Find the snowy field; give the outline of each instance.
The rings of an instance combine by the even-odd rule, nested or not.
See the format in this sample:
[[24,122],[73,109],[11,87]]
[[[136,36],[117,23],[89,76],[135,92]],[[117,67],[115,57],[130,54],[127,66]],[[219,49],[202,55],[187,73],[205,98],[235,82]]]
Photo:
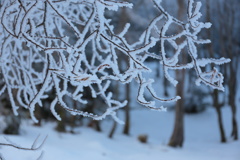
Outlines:
[[[167,146],[168,141],[171,135],[174,117],[174,112],[169,111],[161,113],[147,110],[136,110],[132,112],[131,136],[125,136],[121,134],[123,126],[119,125],[113,139],[109,139],[107,136],[111,128],[112,121],[106,120],[102,123],[103,132],[99,133],[90,128],[82,127],[76,129],[77,134],[63,133],[58,133],[54,131],[55,124],[51,123],[44,124],[42,128],[32,126],[32,121],[24,122],[21,128],[21,136],[6,136],[12,141],[24,147],[30,147],[35,138],[40,134],[43,139],[45,135],[49,135],[43,147],[38,151],[22,151],[8,147],[1,147],[0,150],[1,155],[7,160],[37,160],[42,150],[44,153],[42,159],[45,160],[240,160],[240,141],[232,141],[230,137],[231,129],[231,117],[230,108],[226,107],[223,110],[224,125],[228,139],[227,144],[221,144],[219,141],[220,138],[218,128],[216,114],[214,108],[208,108],[205,112],[195,115],[185,115],[185,142],[183,148],[171,148]],[[140,134],[147,134],[149,138],[147,144],[143,144],[138,141],[136,137]],[[3,135],[1,135],[1,142],[4,142]],[[238,122],[240,121],[240,117],[238,112]]]

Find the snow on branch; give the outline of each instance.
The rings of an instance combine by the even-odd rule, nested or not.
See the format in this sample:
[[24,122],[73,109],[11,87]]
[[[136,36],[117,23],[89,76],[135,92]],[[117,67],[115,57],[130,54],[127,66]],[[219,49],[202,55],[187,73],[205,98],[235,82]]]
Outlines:
[[[122,7],[133,8],[132,4],[120,1],[100,0],[71,0],[65,1],[43,0],[28,0],[24,1],[14,0],[0,2],[0,13],[1,17],[0,30],[0,72],[3,78],[4,84],[0,90],[0,94],[7,92],[11,102],[13,111],[17,116],[19,107],[24,107],[29,109],[31,117],[35,122],[38,122],[34,114],[36,105],[43,106],[43,100],[48,98],[52,91],[54,91],[54,97],[49,108],[56,119],[61,120],[55,108],[57,104],[73,115],[79,115],[92,118],[99,121],[109,115],[117,121],[121,122],[116,116],[116,111],[126,105],[126,101],[121,102],[117,100],[113,99],[113,95],[110,91],[111,82],[116,81],[124,84],[135,80],[139,85],[137,100],[139,103],[153,110],[165,110],[165,107],[156,107],[155,101],[168,102],[176,101],[181,98],[178,96],[167,99],[158,97],[152,86],[154,79],[149,79],[143,76],[143,72],[151,72],[151,69],[147,66],[146,59],[150,58],[158,60],[163,65],[165,77],[175,86],[178,82],[168,74],[169,70],[195,68],[197,75],[197,84],[204,83],[216,89],[223,90],[223,77],[216,68],[209,72],[203,72],[201,68],[211,63],[219,65],[229,62],[229,59],[198,59],[197,45],[202,44],[210,43],[210,40],[204,40],[198,39],[198,33],[205,28],[210,28],[211,24],[198,21],[201,16],[200,9],[201,5],[200,1],[195,4],[192,0],[189,0],[188,7],[188,21],[185,23],[173,17],[163,9],[159,1],[153,0],[154,4],[159,11],[159,14],[150,23],[137,42],[129,44],[125,38],[131,24],[127,24],[119,34],[114,33],[114,27],[111,23],[111,19],[105,17],[106,10],[111,10],[115,11]],[[89,103],[83,96],[86,88],[90,89],[92,98],[100,97],[104,101],[107,106],[106,111],[100,115],[81,111],[70,105],[66,101],[66,96],[77,102],[83,104]],[[128,68],[124,72],[119,69],[118,57],[122,54],[128,57]],[[187,48],[188,54],[191,58],[191,62],[184,64],[179,64],[178,58],[182,53],[184,48]],[[181,27],[183,30],[175,35],[168,35],[166,34],[171,24],[173,23]],[[165,48],[165,42],[169,42],[175,49],[175,53],[170,57],[168,52]],[[150,52],[150,49],[158,44],[160,43],[161,53]],[[152,101],[147,101],[144,97],[145,92],[149,92],[155,100]],[[175,43],[177,38],[185,37],[185,40],[179,44]],[[164,21],[163,25],[159,26],[159,21]]]

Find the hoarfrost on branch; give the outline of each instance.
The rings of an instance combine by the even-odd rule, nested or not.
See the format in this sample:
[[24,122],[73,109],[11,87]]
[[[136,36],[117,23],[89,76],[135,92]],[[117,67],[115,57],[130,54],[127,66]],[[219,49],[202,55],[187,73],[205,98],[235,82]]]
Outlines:
[[[113,99],[113,94],[109,90],[112,81],[116,81],[125,84],[135,80],[139,85],[137,101],[144,106],[153,110],[165,110],[165,107],[156,107],[155,100],[165,102],[169,102],[179,100],[179,96],[167,99],[158,97],[152,86],[154,80],[144,77],[143,72],[152,72],[145,61],[148,58],[156,59],[163,65],[165,77],[175,86],[179,82],[169,75],[169,70],[187,69],[194,68],[196,72],[197,76],[196,84],[203,83],[210,86],[215,89],[224,90],[223,85],[223,75],[215,68],[208,72],[205,72],[201,69],[211,63],[219,65],[229,62],[231,60],[225,58],[213,59],[198,58],[197,45],[202,44],[210,43],[210,40],[206,40],[198,39],[198,35],[201,30],[210,28],[211,24],[198,21],[201,16],[200,10],[201,6],[200,2],[195,3],[191,0],[188,1],[187,22],[183,22],[175,18],[163,9],[161,5],[161,1],[152,0],[154,5],[159,11],[159,15],[154,18],[140,37],[135,43],[129,44],[125,38],[131,25],[127,23],[121,32],[117,34],[114,31],[114,27],[111,23],[111,19],[105,17],[106,10],[111,10],[116,11],[122,7],[133,8],[132,4],[120,1],[98,0],[23,0],[2,0],[0,6],[1,23],[0,26],[0,63],[1,83],[0,94],[7,92],[10,98],[13,111],[17,116],[19,107],[24,107],[29,110],[32,120],[38,122],[34,114],[36,105],[43,106],[43,100],[48,98],[52,90],[54,91],[54,97],[49,108],[53,114],[59,121],[61,118],[55,110],[57,104],[73,115],[81,115],[86,117],[90,117],[96,120],[101,120],[110,114],[116,121],[121,122],[116,116],[116,111],[126,105],[127,101],[120,102],[120,101]],[[98,115],[81,111],[66,103],[65,98],[66,96],[82,104],[88,104],[87,100],[83,98],[83,94],[86,88],[90,89],[92,98],[101,97],[108,107],[102,115]],[[124,71],[120,71],[120,64],[117,58],[122,55],[128,56],[128,68]],[[184,52],[183,48],[187,48],[187,54],[191,57],[191,61],[185,64],[180,64],[179,58]],[[178,34],[168,36],[167,32],[172,24],[179,26],[181,28]],[[165,47],[166,42],[169,42],[175,50],[174,54],[169,54]],[[154,100],[149,102],[143,97],[146,92],[150,93]],[[149,50],[160,43],[160,52],[156,52]],[[184,40],[179,44],[175,41],[184,36]],[[159,25],[159,21],[164,22],[163,25]]]

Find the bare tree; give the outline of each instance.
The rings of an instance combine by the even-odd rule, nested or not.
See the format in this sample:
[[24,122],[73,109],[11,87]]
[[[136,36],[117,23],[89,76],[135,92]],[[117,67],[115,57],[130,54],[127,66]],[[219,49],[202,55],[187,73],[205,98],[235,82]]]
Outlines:
[[[224,101],[220,102],[219,97],[219,92],[218,90],[214,90],[212,94],[213,101],[213,105],[215,108],[217,113],[218,121],[219,130],[220,132],[221,142],[224,143],[227,141],[226,138],[223,124],[223,120],[222,115],[221,108],[224,104]],[[206,1],[206,17],[207,21],[211,21],[212,17],[211,19],[211,13],[210,8],[211,6],[209,1]],[[214,57],[214,50],[212,45],[209,45],[208,47],[208,51],[211,57]],[[208,31],[208,36],[212,38],[210,39],[213,39],[212,34],[212,30],[208,30],[207,33]]]
[[[239,37],[239,31],[240,25],[236,18],[240,16],[239,7],[240,4],[238,0],[233,0],[229,1],[218,1],[216,7],[210,5],[211,9],[211,16],[214,23],[214,30],[212,31],[214,35],[213,40],[217,42],[213,45],[214,49],[213,49],[217,56],[223,56],[231,58],[231,63],[225,66],[224,67],[224,74],[226,83],[228,90],[228,104],[231,108],[232,114],[232,132],[231,134],[234,140],[238,140],[238,127],[237,123],[236,114],[237,107],[236,105],[237,89],[239,86],[237,82],[237,74],[239,70],[239,53],[240,49],[239,46],[240,42]],[[216,12],[219,16],[214,16]],[[218,22],[218,24],[215,23]]]

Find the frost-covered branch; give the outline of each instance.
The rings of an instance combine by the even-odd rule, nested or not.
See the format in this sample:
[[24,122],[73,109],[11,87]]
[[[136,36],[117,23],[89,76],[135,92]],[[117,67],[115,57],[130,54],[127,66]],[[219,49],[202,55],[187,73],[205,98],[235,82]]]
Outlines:
[[[0,70],[5,84],[0,89],[0,94],[7,92],[11,101],[13,112],[17,115],[17,111],[20,106],[29,109],[31,117],[35,122],[38,122],[34,114],[36,105],[43,106],[43,100],[48,98],[53,90],[54,92],[50,107],[51,112],[59,121],[61,118],[55,110],[57,104],[73,115],[79,115],[92,118],[96,120],[101,120],[110,114],[115,120],[120,122],[116,116],[116,111],[126,105],[126,101],[121,102],[117,100],[113,99],[113,94],[110,90],[111,82],[116,81],[125,84],[135,80],[139,84],[137,101],[148,108],[155,110],[165,110],[165,108],[156,106],[154,101],[168,102],[172,102],[181,98],[178,96],[167,99],[158,97],[152,85],[154,80],[143,76],[145,72],[151,73],[151,69],[147,66],[146,59],[149,58],[155,59],[163,64],[165,77],[173,84],[176,85],[177,81],[169,75],[168,70],[195,68],[197,75],[197,83],[202,82],[216,89],[223,90],[222,84],[223,78],[216,68],[208,72],[203,72],[202,68],[211,63],[219,65],[229,62],[230,60],[222,58],[218,60],[214,59],[199,59],[197,53],[197,45],[209,43],[209,40],[202,40],[197,37],[199,33],[202,29],[211,27],[210,23],[204,23],[197,21],[201,17],[200,8],[201,4],[199,2],[194,5],[193,1],[189,0],[188,7],[188,19],[186,23],[179,20],[173,17],[162,8],[160,2],[153,0],[154,4],[160,13],[152,20],[137,42],[129,44],[126,38],[130,24],[126,24],[122,31],[116,34],[110,19],[105,17],[105,11],[110,10],[117,11],[119,8],[124,7],[133,8],[132,4],[120,1],[94,0],[71,0],[65,1],[43,0],[39,1],[29,0],[24,1],[12,0],[7,1],[1,1],[1,7],[0,11],[1,19],[0,34]],[[65,99],[70,98],[79,103],[84,105],[89,102],[84,97],[85,88],[91,90],[91,98],[101,98],[105,103],[107,107],[105,111],[100,115],[92,113],[84,112],[69,104]],[[184,48],[187,48],[191,61],[186,64],[180,64],[178,59],[181,55]],[[181,27],[182,31],[174,35],[167,35],[170,25],[173,23]],[[118,57],[123,55],[128,57],[127,63],[128,67],[125,71],[121,71]],[[164,47],[168,41],[175,50],[174,55],[170,56],[171,55]],[[158,54],[149,50],[158,44],[159,41],[161,50]],[[143,97],[147,91],[151,94],[154,100],[149,102]],[[176,40],[182,37],[186,37],[182,43],[178,44]],[[165,23],[160,25],[160,21]]]
[[[222,74],[218,72],[216,68],[211,71],[207,72],[203,72],[201,68],[206,66],[211,63],[220,65],[226,63],[230,62],[230,59],[221,58],[219,59],[208,59],[204,58],[202,59],[198,59],[197,49],[197,45],[210,43],[210,40],[206,40],[198,39],[198,35],[203,28],[208,29],[212,26],[210,22],[205,23],[197,21],[202,15],[200,12],[201,2],[197,2],[195,5],[193,0],[188,0],[188,9],[187,16],[188,18],[186,23],[180,21],[173,17],[163,9],[157,1],[153,0],[154,3],[157,8],[163,15],[166,20],[164,25],[159,29],[157,29],[160,35],[161,49],[162,63],[164,68],[165,76],[173,85],[177,85],[178,82],[172,77],[169,75],[168,70],[171,69],[187,69],[194,68],[196,72],[198,77],[196,83],[196,84],[200,84],[202,82],[210,86],[215,89],[224,90],[222,83],[223,83],[223,78]],[[184,48],[187,48],[188,55],[191,57],[191,61],[186,64],[179,64],[179,57],[182,53]],[[178,25],[182,30],[178,34],[172,35],[165,35],[171,25],[173,24]],[[169,55],[165,49],[165,43],[168,41],[175,50],[174,56],[169,57]],[[184,38],[185,40],[179,44],[177,44],[177,38]]]

